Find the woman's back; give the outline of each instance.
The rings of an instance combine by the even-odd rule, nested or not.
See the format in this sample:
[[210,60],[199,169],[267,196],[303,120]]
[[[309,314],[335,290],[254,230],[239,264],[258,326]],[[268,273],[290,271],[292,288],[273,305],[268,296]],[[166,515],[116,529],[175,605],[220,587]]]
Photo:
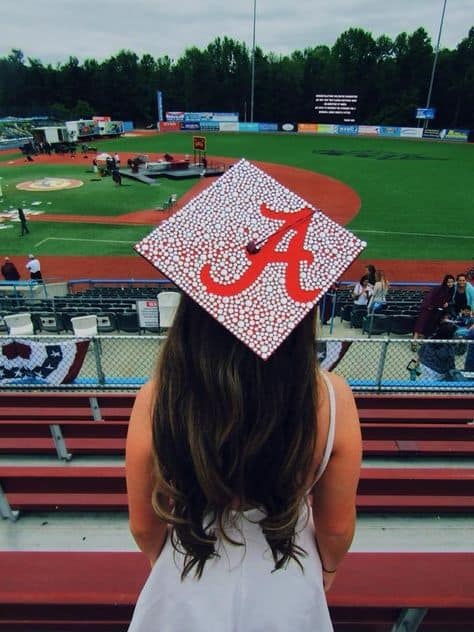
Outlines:
[[[183,554],[174,550],[169,537],[140,596],[129,632],[156,630],[167,632],[189,629],[195,632],[209,632],[273,630],[284,632],[291,629],[303,632],[316,629],[326,631],[332,630],[326,603],[320,559],[316,543],[313,514],[318,514],[318,507],[311,507],[312,498],[323,507],[329,500],[324,498],[324,487],[335,483],[326,474],[332,466],[330,458],[332,453],[347,444],[347,439],[353,434],[352,460],[357,462],[358,425],[354,423],[353,401],[348,388],[340,378],[326,375],[318,381],[318,430],[311,470],[307,476],[307,492],[302,499],[296,533],[296,544],[304,549],[306,555],[301,560],[303,571],[296,561],[290,559],[286,567],[274,572],[274,559],[260,525],[265,516],[261,508],[250,508],[242,511],[232,510],[227,517],[224,537],[215,523],[207,526],[217,534],[216,549],[218,556],[206,562],[201,579],[189,575],[182,580],[181,575],[184,562]],[[153,389],[149,387],[137,401],[141,421],[150,409]],[[310,496],[310,490],[318,473],[320,478]],[[148,435],[142,429],[138,430],[143,438]],[[240,547],[228,540],[244,543]]]
[[[326,445],[330,409],[323,410],[328,397],[319,377],[315,356],[315,318],[317,302],[366,244],[250,163],[242,159],[137,245],[138,252],[183,290],[183,296],[160,354],[154,381],[139,394],[130,422],[127,443],[127,483],[131,532],[155,568],[139,602],[132,629],[191,630],[331,629],[323,591],[329,589],[354,534],[355,501],[361,454],[360,431],[353,397],[343,380],[333,377],[337,404],[334,444],[326,471],[313,490],[311,512],[318,521],[307,520],[308,492]],[[150,613],[157,614],[150,625],[135,623]]]

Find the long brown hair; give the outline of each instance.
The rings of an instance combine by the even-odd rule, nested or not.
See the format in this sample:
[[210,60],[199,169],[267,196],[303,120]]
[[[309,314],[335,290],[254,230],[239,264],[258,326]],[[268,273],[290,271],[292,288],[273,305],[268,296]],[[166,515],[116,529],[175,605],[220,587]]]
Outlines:
[[234,544],[245,544],[230,539],[225,532],[233,508],[260,507],[266,516],[259,522],[273,555],[276,570],[284,566],[292,559],[301,565],[298,557],[305,553],[295,542],[295,530],[308,476],[311,471],[316,437],[316,411],[317,407],[316,362],[314,347],[314,310],[306,317],[268,360],[263,361],[211,317],[187,296],[183,295],[173,323],[158,360],[156,375],[157,389],[153,412],[153,441],[158,479],[152,502],[156,513],[171,525],[173,547],[185,555],[182,579],[193,569],[197,577],[201,576],[207,560],[217,555],[215,548],[216,537],[211,526]]

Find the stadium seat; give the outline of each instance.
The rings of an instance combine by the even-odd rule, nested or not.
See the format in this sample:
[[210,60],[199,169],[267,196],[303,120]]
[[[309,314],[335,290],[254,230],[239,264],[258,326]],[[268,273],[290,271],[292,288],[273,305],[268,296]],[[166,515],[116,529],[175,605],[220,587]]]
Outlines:
[[340,317],[340,322],[345,321],[350,322],[351,318],[351,314],[354,307],[354,303],[351,303],[341,306]]
[[97,328],[99,333],[103,333],[112,332],[117,329],[116,316],[114,313],[107,312],[97,313]]
[[140,328],[138,318],[136,311],[130,312],[125,312],[117,314],[117,326],[120,331],[131,333],[140,333]]
[[47,312],[43,312],[38,314],[37,313],[40,323],[40,329],[46,332],[51,332],[60,333],[64,328],[63,321],[61,315]]
[[97,323],[97,317],[95,314],[93,315],[76,316],[71,318],[71,322],[73,329],[74,335],[77,337],[86,337],[97,336],[98,332]]
[[9,336],[33,335],[34,331],[33,323],[31,317],[31,313],[17,313],[17,314],[4,315],[4,320],[9,330]]
[[180,301],[180,293],[176,292],[169,292],[165,291],[158,294],[159,325],[161,329],[168,329],[172,325],[176,311]]
[[391,316],[391,324],[390,333],[400,335],[409,334],[413,333],[414,328],[416,320],[417,320],[416,316],[408,315],[396,314]]
[[350,324],[351,328],[362,328],[363,320],[367,313],[367,309],[364,307],[360,308],[353,308],[351,313],[350,320]]
[[390,333],[391,321],[391,316],[386,315],[382,314],[372,314],[364,317],[362,327],[363,333],[367,333],[369,337],[373,334],[377,334]]

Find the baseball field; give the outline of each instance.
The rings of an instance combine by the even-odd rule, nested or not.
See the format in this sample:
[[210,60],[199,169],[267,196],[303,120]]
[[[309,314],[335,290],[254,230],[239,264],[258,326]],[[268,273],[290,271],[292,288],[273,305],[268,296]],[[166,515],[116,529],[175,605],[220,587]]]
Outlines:
[[[343,223],[367,243],[367,248],[344,277],[356,279],[364,263],[371,262],[385,269],[390,280],[437,281],[445,272],[456,273],[471,267],[474,254],[473,190],[474,148],[472,144],[411,140],[309,135],[206,133],[208,164],[228,165],[243,157],[258,164],[280,181],[337,221]],[[157,273],[133,251],[133,245],[170,214],[162,209],[172,193],[179,197],[172,213],[203,187],[210,184],[211,178],[176,180],[161,178],[152,186],[125,177],[121,186],[116,186],[110,177],[99,177],[92,169],[93,154],[34,156],[31,163],[18,151],[0,152],[0,256],[10,256],[21,269],[23,260],[31,251],[41,259],[46,278],[106,278],[117,277],[154,278]],[[158,161],[167,152],[178,158],[188,153],[193,158],[191,133],[143,133],[138,131],[120,139],[94,142],[98,152],[119,153],[123,166],[129,158],[143,153]],[[30,233],[22,237],[15,209],[20,206],[26,209]]]

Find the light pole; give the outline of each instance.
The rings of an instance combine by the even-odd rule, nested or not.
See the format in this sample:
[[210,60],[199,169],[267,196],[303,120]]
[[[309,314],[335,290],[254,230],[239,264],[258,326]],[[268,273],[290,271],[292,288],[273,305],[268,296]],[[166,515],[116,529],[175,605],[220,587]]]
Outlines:
[[431,100],[433,86],[438,57],[441,37],[447,0],[444,0],[441,18],[439,29],[438,36],[433,64],[430,81],[427,99],[426,108],[429,108]]
[[251,67],[251,92],[250,115],[250,122],[253,122],[254,118],[254,99],[255,77],[255,45],[256,23],[256,0],[254,0],[253,7],[253,37],[252,44]]

